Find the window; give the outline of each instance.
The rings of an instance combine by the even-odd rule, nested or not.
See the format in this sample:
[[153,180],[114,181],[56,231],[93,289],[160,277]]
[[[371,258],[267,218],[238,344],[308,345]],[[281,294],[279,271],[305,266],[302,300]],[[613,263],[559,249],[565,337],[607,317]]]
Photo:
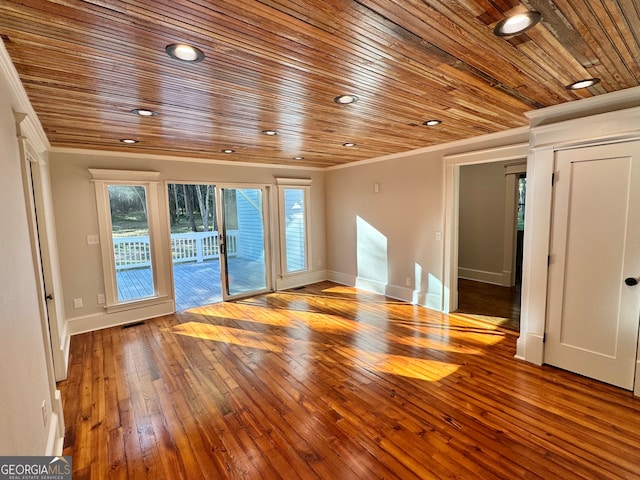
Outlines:
[[108,184],[107,188],[109,197],[111,237],[113,245],[113,258],[116,275],[116,294],[117,302],[126,302],[154,296],[156,290],[154,286],[149,223],[147,212],[147,197],[145,185],[128,185]]
[[103,269],[105,284],[105,297],[107,310],[154,302],[167,294],[166,282],[158,281],[162,276],[158,272],[162,266],[161,257],[158,251],[158,191],[157,187],[159,172],[140,172],[90,169],[95,185]]
[[309,228],[308,215],[309,193],[311,181],[304,179],[291,179],[277,178],[277,182],[279,190],[280,220],[280,235],[282,275],[291,274],[310,270]]
[[524,231],[524,218],[526,195],[526,178],[525,174],[521,174],[518,178],[518,189],[517,222],[517,231]]

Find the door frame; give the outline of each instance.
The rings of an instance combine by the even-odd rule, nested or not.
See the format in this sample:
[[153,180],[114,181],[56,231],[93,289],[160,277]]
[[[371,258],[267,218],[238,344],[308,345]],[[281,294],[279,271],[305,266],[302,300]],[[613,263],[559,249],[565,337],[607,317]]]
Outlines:
[[[51,417],[48,424],[49,432],[46,448],[46,452],[51,455],[61,455],[64,438],[64,418],[61,394],[56,385],[57,381],[66,379],[67,373],[70,343],[70,337],[64,315],[61,282],[58,261],[48,167],[43,157],[47,146],[36,143],[37,148],[30,140],[33,136],[34,127],[29,117],[23,114],[15,113],[16,120],[23,187],[36,286],[38,293],[38,306],[45,357],[46,370],[51,402]],[[52,295],[52,300],[47,300],[47,291]]]
[[[558,106],[550,107],[525,113],[531,123],[529,160],[527,166],[527,202],[525,210],[525,226],[521,321],[521,333],[516,345],[516,357],[542,366],[544,353],[544,333],[546,326],[546,310],[548,286],[548,262],[552,208],[552,186],[551,181],[555,163],[555,152],[562,149],[640,139],[639,117],[640,109],[637,105],[637,97],[640,87],[588,98]],[[640,368],[636,368],[634,395],[640,395]]]
[[467,165],[511,161],[520,161],[527,158],[529,147],[528,142],[512,145],[462,154],[448,155],[444,157],[444,196],[444,232],[443,281],[442,310],[446,314],[455,311],[458,306],[458,258],[459,236],[459,204],[460,188],[459,179],[461,167]]
[[168,250],[166,254],[169,261],[173,300],[175,309],[175,283],[171,250],[171,229],[168,192],[168,185],[210,185],[214,187],[214,194],[218,227],[221,229],[222,225],[220,194],[223,188],[232,189],[247,188],[262,189],[264,192],[262,204],[264,224],[264,228],[266,281],[267,285],[265,289],[236,295],[227,295],[226,290],[226,274],[222,256],[219,260],[220,266],[220,275],[219,279],[223,301],[235,300],[260,293],[274,292],[274,279],[273,250],[274,240],[272,236],[272,226],[275,214],[271,207],[274,203],[272,197],[272,189],[270,184],[258,183],[224,182],[218,182],[214,180],[206,181],[174,180],[165,180],[162,196],[167,206],[167,240]]
[[42,315],[45,348],[51,360],[50,368],[56,381],[65,380],[67,375],[70,342],[70,338],[64,318],[62,289],[57,266],[57,249],[55,243],[55,233],[51,221],[53,217],[48,179],[47,166],[42,157],[26,138],[21,138],[19,143],[22,160],[22,169],[26,203],[29,209],[29,225],[32,241],[31,247],[36,271],[37,288],[41,293],[39,300],[39,309]]

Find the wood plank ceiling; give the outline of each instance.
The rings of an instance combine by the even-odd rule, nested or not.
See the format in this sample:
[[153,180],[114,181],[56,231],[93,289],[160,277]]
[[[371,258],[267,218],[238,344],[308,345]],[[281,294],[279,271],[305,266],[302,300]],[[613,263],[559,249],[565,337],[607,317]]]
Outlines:
[[[640,75],[640,3],[636,0],[249,0],[88,0],[0,0],[0,35],[53,146],[253,162],[324,167],[382,156],[527,125],[523,112],[639,85]],[[506,38],[493,35],[493,26],[508,15],[526,9],[541,12],[543,21],[523,34]],[[183,42],[198,46],[206,56],[201,63],[187,63],[169,58],[165,46]],[[602,79],[598,86],[572,92],[564,87],[574,81],[594,77]],[[339,94],[354,94],[360,98],[355,104],[339,105],[332,100]],[[156,111],[159,115],[145,118],[130,113],[135,107]],[[431,118],[443,121],[432,128],[422,124]],[[278,130],[279,136],[262,135],[264,129]],[[134,138],[140,142],[125,146],[120,139]]]

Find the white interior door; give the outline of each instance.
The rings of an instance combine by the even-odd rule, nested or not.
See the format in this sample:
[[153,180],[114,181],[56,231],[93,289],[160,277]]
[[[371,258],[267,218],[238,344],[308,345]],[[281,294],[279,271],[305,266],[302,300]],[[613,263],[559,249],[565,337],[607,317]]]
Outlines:
[[640,141],[607,145],[557,152],[553,219],[550,256],[547,328],[544,358],[546,363],[627,389],[633,389],[637,350],[640,313],[640,286],[628,285],[636,283],[640,277]]

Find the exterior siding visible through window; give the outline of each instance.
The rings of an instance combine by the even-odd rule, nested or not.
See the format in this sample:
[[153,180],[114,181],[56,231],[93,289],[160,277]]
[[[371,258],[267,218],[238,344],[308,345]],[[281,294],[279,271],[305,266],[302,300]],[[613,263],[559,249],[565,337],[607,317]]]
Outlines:
[[262,214],[262,199],[261,190],[257,189],[229,189],[225,191],[225,200],[230,195],[236,195],[238,229],[243,240],[238,244],[238,256],[254,261],[264,262],[264,228]]
[[278,187],[279,211],[280,253],[281,276],[295,275],[312,270],[311,251],[310,240],[311,236],[309,219],[311,179],[297,178],[285,178],[279,177],[275,179]]
[[285,188],[283,193],[284,197],[285,232],[286,254],[286,273],[304,270],[307,270],[306,233],[305,202],[304,189],[298,188]]

